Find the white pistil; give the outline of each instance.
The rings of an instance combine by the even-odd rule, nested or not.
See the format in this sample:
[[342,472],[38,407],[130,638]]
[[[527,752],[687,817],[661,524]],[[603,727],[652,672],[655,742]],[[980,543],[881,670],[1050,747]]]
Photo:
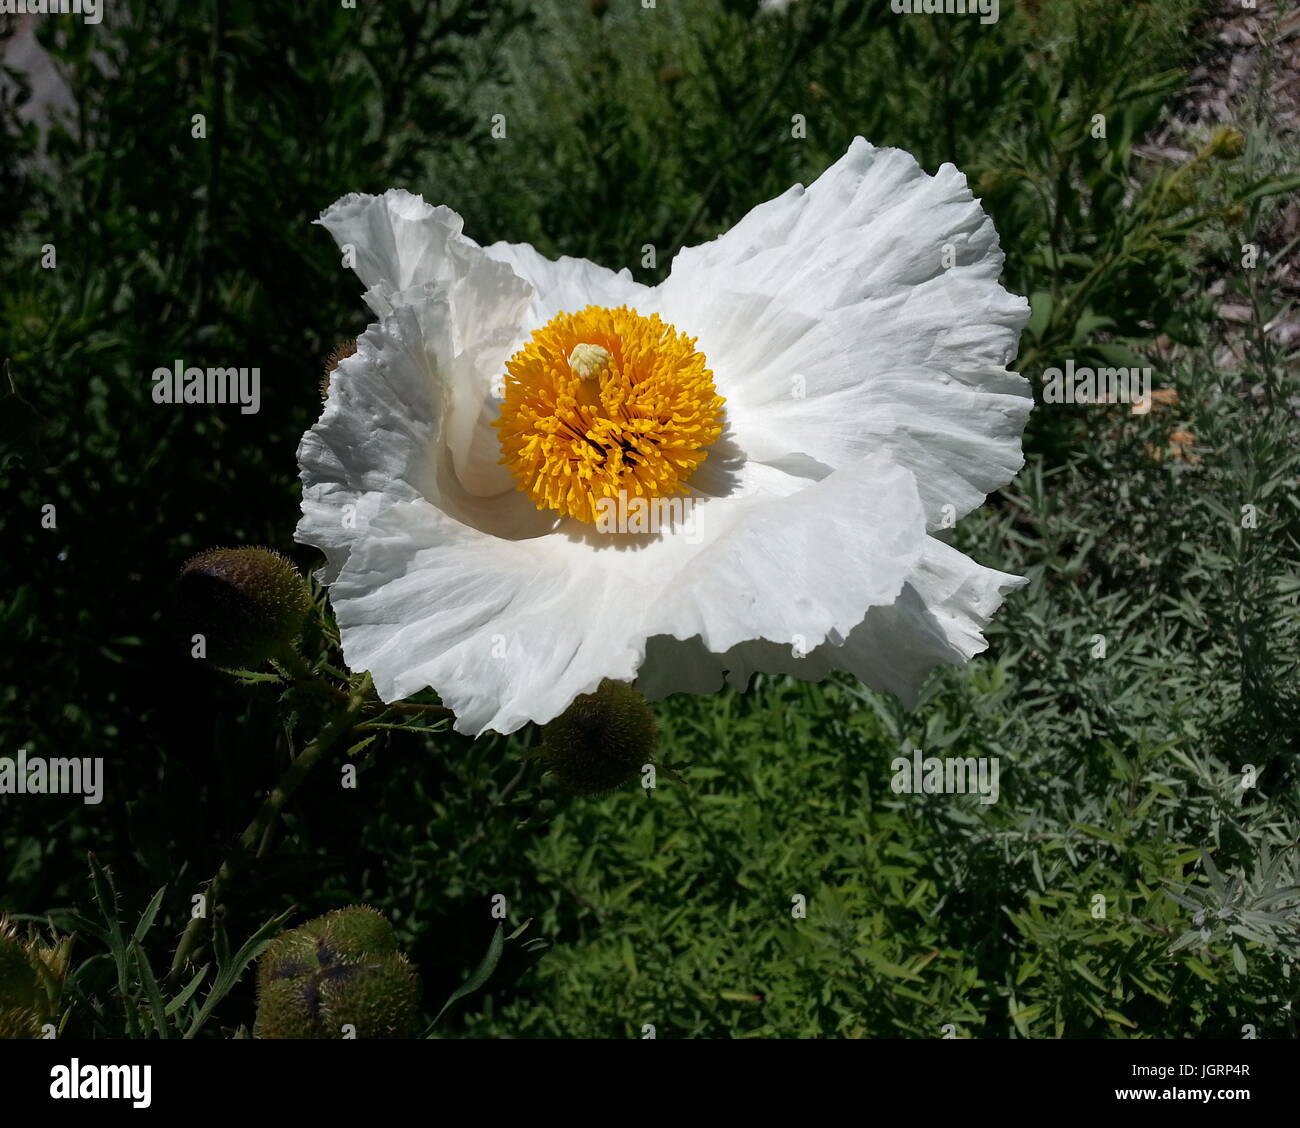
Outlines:
[[601,346],[589,343],[581,343],[576,346],[568,359],[570,369],[583,381],[596,379],[612,359],[612,354]]

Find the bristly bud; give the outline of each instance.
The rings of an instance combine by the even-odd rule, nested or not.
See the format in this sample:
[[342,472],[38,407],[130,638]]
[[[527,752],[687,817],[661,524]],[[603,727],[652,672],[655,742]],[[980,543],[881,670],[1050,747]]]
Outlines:
[[543,763],[565,791],[582,796],[598,796],[614,791],[639,774],[645,765],[653,763],[658,733],[654,715],[644,698],[629,685],[606,679],[595,693],[579,696],[564,713],[543,728]]
[[399,1039],[413,1035],[421,992],[420,981],[411,965],[399,951],[391,925],[377,910],[366,906],[354,906],[326,914],[275,938],[259,959],[257,981],[257,1013],[253,1036],[264,1039],[328,1039],[345,1037],[345,1026],[354,1027],[358,1039]]
[[0,1039],[27,1039],[39,1037],[40,1023],[37,1010],[39,986],[35,970],[31,966],[25,947],[13,929],[0,920]]
[[5,918],[0,918],[0,1039],[36,1039],[42,1036],[42,1025],[55,1019],[58,1001],[69,965],[71,938],[66,938],[50,948],[37,940],[24,941]]
[[206,641],[206,656],[220,666],[252,668],[290,647],[302,630],[311,605],[309,588],[293,564],[283,555],[264,548],[210,549],[191,558],[182,569],[177,595],[182,617],[189,632],[202,634]]
[[338,344],[331,352],[326,362],[320,388],[322,399],[328,396],[332,374],[342,361],[358,352],[356,339]]

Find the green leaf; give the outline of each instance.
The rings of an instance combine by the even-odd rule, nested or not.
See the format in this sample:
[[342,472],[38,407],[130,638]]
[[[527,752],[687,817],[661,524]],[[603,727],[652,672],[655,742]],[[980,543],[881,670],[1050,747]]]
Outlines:
[[132,937],[131,949],[152,1016],[155,1030],[160,1038],[169,1039],[171,1035],[166,1009],[160,989],[149,962],[148,957],[138,937]]
[[1240,975],[1245,975],[1248,973],[1248,968],[1246,958],[1239,944],[1234,943],[1231,948],[1231,959],[1234,967]]
[[227,949],[224,939],[224,929],[214,929],[214,949],[218,954],[218,969],[212,986],[184,1036],[186,1040],[193,1039],[209,1019],[215,1008],[235,985],[250,962],[258,956],[269,944],[280,927],[294,910],[288,910],[263,924],[240,948],[232,958],[222,955]]
[[454,1003],[466,997],[483,986],[487,982],[497,965],[504,949],[505,941],[503,926],[498,923],[485,957],[466,981],[450,995],[434,1019],[435,1024]]
[[353,758],[363,751],[372,743],[377,739],[377,735],[371,735],[355,743],[348,749],[346,754],[348,758]]
[[1032,294],[1030,298],[1031,314],[1026,325],[1025,331],[1027,335],[1034,339],[1040,338],[1049,325],[1054,309],[1054,303],[1051,293],[1047,291],[1039,291]]
[[1246,202],[1251,200],[1300,191],[1300,175],[1277,179],[1270,179],[1258,182],[1236,198],[1240,202]]
[[133,934],[133,939],[137,941],[143,941],[154,922],[167,886],[162,886],[156,893],[145,910]]
[[203,965],[195,975],[188,985],[184,988],[166,1005],[165,1013],[169,1016],[174,1014],[186,1005],[196,992],[211,965]]
[[1108,366],[1135,369],[1150,367],[1150,363],[1131,349],[1122,344],[1091,344],[1088,349]]
[[93,896],[105,921],[106,929],[105,935],[117,974],[118,994],[122,1004],[128,1036],[135,1036],[138,1030],[134,995],[130,982],[130,961],[126,944],[117,915],[117,897],[110,870],[101,866],[93,854],[88,854]]

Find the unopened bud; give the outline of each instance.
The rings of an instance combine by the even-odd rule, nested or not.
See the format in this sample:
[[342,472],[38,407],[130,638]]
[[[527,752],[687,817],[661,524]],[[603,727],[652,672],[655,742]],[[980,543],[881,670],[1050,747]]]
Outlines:
[[419,977],[398,948],[391,925],[377,910],[364,906],[354,906],[326,914],[275,938],[258,961],[255,1037],[265,1039],[307,1038],[318,1039],[341,1038],[345,1027],[350,1027],[358,1039],[393,1039],[409,1037],[414,1030],[421,991]]
[[177,591],[181,614],[189,631],[202,634],[206,640],[208,658],[219,665],[250,668],[289,648],[300,633],[311,605],[308,587],[294,565],[283,555],[264,548],[251,547],[207,550],[190,559],[182,569]]
[[646,764],[653,763],[658,733],[654,715],[644,698],[627,684],[606,679],[595,693],[579,696],[563,714],[545,726],[542,733],[545,766],[563,788],[575,795],[596,796],[612,792],[639,774]]

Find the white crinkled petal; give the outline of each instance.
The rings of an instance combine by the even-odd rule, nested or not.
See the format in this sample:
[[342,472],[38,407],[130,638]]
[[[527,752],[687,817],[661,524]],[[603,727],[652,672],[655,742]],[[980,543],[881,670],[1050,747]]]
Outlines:
[[[368,328],[357,341],[357,351],[334,370],[322,416],[300,442],[298,458],[303,486],[302,517],[295,532],[296,540],[322,548],[328,562],[318,577],[327,584],[335,581],[351,548],[366,537],[370,521],[379,510],[395,502],[425,499],[467,524],[493,529],[497,536],[512,538],[537,537],[555,526],[553,517],[538,511],[524,495],[510,487],[488,498],[467,492],[454,464],[454,442],[447,433],[467,412],[457,413],[458,379],[464,378],[452,349],[450,299],[425,293],[419,301],[407,300],[416,293],[411,289],[397,296],[398,305],[389,316]],[[478,445],[484,459],[498,457],[494,430],[484,420]]]
[[703,693],[718,691],[725,682],[744,689],[755,673],[785,674],[811,681],[821,680],[835,670],[847,671],[871,687],[893,693],[909,706],[915,703],[928,674],[938,665],[961,664],[987,648],[982,632],[1008,592],[1029,582],[1023,578],[983,567],[934,537],[927,537],[923,555],[898,599],[892,605],[872,607],[850,632],[809,649],[775,645],[767,641],[746,642],[724,653],[711,652],[696,639],[683,641],[660,637],[651,642],[637,687],[654,701],[678,692]]
[[459,486],[471,495],[491,496],[512,488],[508,471],[499,464],[499,450],[493,424],[500,406],[493,393],[504,372],[505,362],[516,348],[520,328],[535,298],[533,287],[506,264],[495,259],[462,233],[462,218],[446,207],[433,207],[406,191],[392,190],[379,196],[353,194],[344,198],[323,213],[320,221],[342,248],[351,252],[357,274],[369,288],[365,299],[382,319],[403,307],[420,307],[441,302],[447,310],[429,341],[429,384],[441,401],[441,442],[450,455]]
[[627,680],[637,676],[648,641],[659,635],[699,639],[706,650],[722,653],[755,638],[811,646],[849,632],[868,608],[892,605],[920,560],[927,540],[918,492],[911,473],[881,453],[813,484],[752,464],[729,496],[701,500],[693,533],[686,525],[658,537],[602,536],[574,523],[541,539],[507,542],[457,522],[425,500],[399,501],[372,518],[365,538],[356,543],[331,592],[349,667],[370,671],[381,698],[394,701],[430,685],[455,712],[459,732],[512,731],[530,721],[545,723],[606,677]]
[[647,302],[653,291],[634,280],[626,267],[617,273],[585,259],[563,256],[557,260],[549,260],[529,245],[498,242],[483,248],[486,254],[505,264],[534,287],[535,297],[521,333],[524,338],[562,312],[576,312],[592,304],[609,308],[625,305],[634,309]]
[[383,505],[396,501],[438,497],[436,457],[443,422],[425,344],[449,316],[445,303],[430,302],[422,308],[406,307],[381,324],[372,325],[357,341],[357,353],[343,360],[332,374],[329,392],[320,419],[299,443],[298,458],[303,486],[303,513],[294,538],[322,549],[328,561],[320,577],[327,584],[336,579],[353,544],[364,537],[371,518]]
[[358,193],[349,194],[324,211],[317,222],[328,230],[368,290],[367,299],[380,317],[391,311],[384,303],[389,295],[417,286],[431,285],[439,293],[458,287],[475,264],[494,273],[503,286],[516,286],[520,294],[529,293],[523,278],[483,254],[478,244],[463,234],[463,218],[446,206],[431,206],[417,195],[394,188],[378,196]]
[[782,465],[795,459],[824,473],[883,447],[916,473],[931,528],[971,510],[992,490],[1006,483],[1021,466],[1020,435],[1032,404],[1026,380],[1007,370],[1028,314],[1028,302],[1003,290],[998,281],[1003,261],[995,230],[958,171],[947,164],[931,177],[905,151],[877,149],[858,137],[844,157],[806,190],[798,186],[752,210],[728,232],[708,244],[682,250],[654,297],[657,312],[696,336],[713,370],[738,442],[750,457]]

